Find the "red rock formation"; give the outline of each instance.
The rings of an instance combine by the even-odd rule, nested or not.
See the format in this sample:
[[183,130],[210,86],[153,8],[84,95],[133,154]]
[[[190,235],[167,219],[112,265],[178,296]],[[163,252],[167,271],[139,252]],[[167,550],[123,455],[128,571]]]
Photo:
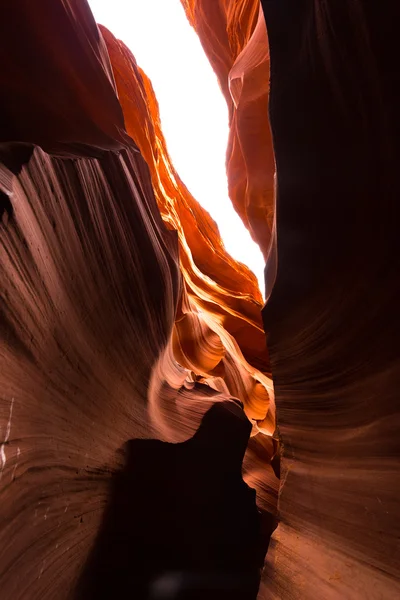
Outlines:
[[2,112],[0,118],[0,142],[26,142],[39,145],[45,150],[59,155],[81,155],[85,152],[92,156],[96,150],[117,149],[130,142],[125,132],[121,110],[113,88],[112,74],[107,52],[87,3],[76,0],[70,0],[64,3],[42,0],[40,10],[33,10],[30,0],[19,0],[18,3],[4,2],[2,8],[0,58],[2,66],[0,77],[1,88],[6,91],[2,99]]
[[399,216],[399,182],[397,166],[400,155],[399,132],[399,81],[396,50],[399,6],[367,2],[323,2],[288,0],[273,2],[263,1],[271,51],[271,83],[270,114],[277,165],[277,227],[279,266],[275,287],[264,312],[275,385],[278,420],[284,451],[279,510],[282,521],[271,544],[261,597],[268,598],[334,599],[395,598],[400,595],[399,528],[399,414],[400,355],[398,345],[400,322],[398,313],[400,252],[398,229]]
[[[252,274],[225,254],[215,225],[185,189],[169,161],[159,124],[156,101],[149,82],[125,47],[103,29],[108,51],[84,1],[45,2],[46,12],[27,2],[6,2],[0,27],[1,76],[0,200],[6,213],[0,225],[0,586],[4,600],[68,598],[73,589],[100,525],[111,475],[121,464],[118,450],[127,439],[150,437],[179,442],[191,437],[210,403],[236,396],[245,401],[247,413],[261,421],[269,434],[274,425],[269,362],[264,352],[259,314],[260,298]],[[269,599],[397,598],[400,594],[398,558],[399,422],[399,216],[397,167],[399,155],[396,32],[399,6],[311,0],[264,1],[271,55],[271,119],[277,163],[279,268],[275,289],[263,313],[276,389],[280,433],[283,443],[283,483],[279,505],[281,523],[273,536],[259,597]],[[231,107],[231,141],[227,166],[233,202],[267,257],[267,293],[275,276],[274,247],[273,161],[267,118],[268,54],[262,16],[256,2],[185,2],[188,16],[200,34]],[[260,508],[275,511],[279,464],[268,464],[277,447],[274,438],[258,434],[251,439],[244,461],[247,480],[255,486]]]
[[[9,215],[0,226],[0,310],[1,452],[0,579],[3,598],[66,598],[73,588],[99,526],[111,472],[119,465],[118,450],[127,439],[153,436],[170,441],[181,441],[193,434],[210,402],[236,396],[242,400],[248,412],[270,436],[274,428],[274,409],[271,382],[260,313],[262,300],[253,273],[226,255],[215,223],[188,193],[170,163],[159,123],[157,104],[149,81],[137,67],[131,54],[104,29],[122,107],[121,111],[104,42],[84,2],[48,2],[48,12],[39,13],[31,3],[7,4],[7,23],[22,22],[19,36],[5,28],[0,43],[1,55],[7,59],[0,113],[6,124],[2,131],[0,179],[1,199]],[[269,464],[276,442],[262,443],[254,436],[245,463],[246,477],[258,488],[261,508],[275,510],[278,481]],[[268,482],[260,477],[260,464],[268,471]]]
[[[128,133],[136,142],[150,169],[153,186],[161,214],[168,227],[177,231],[180,245],[180,263],[185,285],[173,335],[173,352],[179,364],[193,372],[200,381],[211,377],[218,390],[218,379],[222,377],[230,392],[244,402],[249,416],[262,421],[271,435],[274,429],[273,403],[270,413],[266,419],[272,388],[270,379],[265,377],[269,372],[269,368],[260,313],[261,297],[255,277],[248,268],[234,260],[226,253],[216,224],[189,192],[180,179],[170,160],[161,128],[157,102],[150,81],[137,65],[130,51],[102,26],[102,32],[107,45]],[[241,370],[240,385],[231,368]]]
[[[400,366],[397,342],[400,322],[398,316],[399,279],[398,208],[399,112],[396,24],[400,16],[398,5],[381,5],[365,0],[355,2],[311,0],[263,1],[271,54],[271,84],[270,113],[277,167],[278,248],[279,266],[275,288],[264,310],[277,401],[277,419],[283,442],[283,486],[280,492],[279,512],[282,522],[274,535],[260,598],[355,598],[392,598],[400,596],[398,556],[399,516],[396,493],[400,488],[398,460],[399,409],[395,399],[399,385]],[[265,35],[262,49],[259,3],[251,0],[181,0],[216,73],[231,110],[231,140],[227,162],[232,202],[263,250],[267,261],[267,297],[276,271],[268,253],[271,231],[253,226],[248,210],[254,196],[240,182],[257,182],[249,190],[272,182],[272,159],[267,160],[267,114],[269,53]],[[263,97],[264,113],[253,97],[254,92]],[[251,176],[242,166],[255,166]],[[257,79],[258,69],[264,69],[264,77]],[[246,122],[239,117],[248,108]],[[240,152],[234,143],[240,138]],[[252,147],[244,142],[252,137]]]
[[274,176],[275,166],[271,133],[268,117],[269,69],[269,54],[267,32],[263,13],[258,0],[181,0],[189,20],[195,29],[214,69],[227,102],[230,114],[230,134],[227,152],[227,171],[230,197],[235,208],[254,239],[260,246],[268,265],[267,297],[272,287],[275,274]]

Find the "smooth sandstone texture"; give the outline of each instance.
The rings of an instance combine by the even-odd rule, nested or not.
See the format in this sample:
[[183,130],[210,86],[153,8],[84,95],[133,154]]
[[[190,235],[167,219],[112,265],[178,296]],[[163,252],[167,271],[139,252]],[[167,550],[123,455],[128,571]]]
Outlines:
[[65,156],[100,155],[103,150],[117,149],[131,142],[125,132],[122,112],[115,94],[111,69],[105,46],[87,3],[76,0],[65,2],[42,0],[39,9],[33,7],[30,0],[6,1],[2,3],[0,58],[1,65],[0,84],[4,92],[2,96],[0,122],[0,142],[25,142],[39,145],[46,151]]
[[[165,154],[152,87],[125,47],[103,29],[105,44],[84,2],[50,2],[42,16],[32,3],[7,3],[0,45],[6,71],[2,71],[0,197],[3,212],[0,227],[0,572],[1,594],[6,600],[67,598],[74,588],[101,524],[110,481],[121,463],[120,447],[130,438],[155,438],[182,443],[193,435],[210,403],[236,395],[266,434],[252,437],[244,461],[245,479],[256,489],[259,508],[274,513],[276,506],[279,465],[275,462],[274,413],[269,361],[261,342],[260,301],[253,276],[223,253],[215,226],[185,190]],[[259,597],[268,599],[389,599],[399,597],[399,349],[399,184],[397,173],[399,146],[397,39],[398,8],[387,4],[300,0],[264,1],[271,56],[270,116],[276,153],[279,267],[275,289],[263,313],[275,385],[283,455],[278,530],[273,534]],[[268,47],[257,2],[186,2],[188,16],[197,29],[231,105],[232,141],[254,132],[251,162],[267,138],[267,94],[260,98],[259,126],[250,128],[254,92],[267,90],[266,79],[246,78],[247,73],[269,68]],[[274,167],[271,153],[259,167],[260,190],[272,190],[258,223],[250,220],[250,168],[240,146],[235,169],[228,160],[230,189],[243,182],[234,204],[267,255],[267,296],[275,278],[273,182]],[[239,124],[239,114],[246,106],[248,127]]]
[[[103,160],[85,159],[75,161],[53,159],[37,148],[30,162],[12,183],[14,215],[2,232],[1,249],[2,312],[1,317],[2,440],[1,453],[1,589],[4,598],[62,598],[69,591],[93,540],[107,496],[107,479],[114,466],[116,451],[128,438],[150,434],[146,407],[147,390],[153,364],[168,339],[173,324],[180,279],[176,264],[177,250],[176,235],[166,230],[157,212],[154,197],[145,194],[141,182],[148,170],[140,154],[127,152],[124,156],[109,155]],[[146,290],[142,290],[147,271],[153,275]]]
[[[6,227],[2,226],[1,279],[3,287],[1,365],[2,388],[1,503],[1,550],[0,557],[2,592],[4,598],[64,598],[71,592],[95,538],[106,503],[110,478],[120,464],[119,449],[131,438],[155,437],[170,441],[185,441],[193,434],[210,403],[232,397],[227,385],[240,384],[240,371],[235,377],[234,354],[229,358],[232,371],[226,385],[221,377],[207,385],[195,381],[195,374],[176,363],[171,340],[177,306],[181,293],[176,233],[165,229],[152,194],[147,167],[138,152],[124,151],[118,156],[113,153],[101,159],[55,159],[36,148],[30,161],[12,181],[13,215]],[[259,491],[260,509],[275,512],[278,480],[268,463],[275,451],[273,440],[259,433],[250,443],[251,452],[257,453],[258,461],[249,454],[245,463],[246,479]],[[258,451],[259,436],[272,441]],[[268,479],[260,478],[260,456],[263,469],[270,472]]]
[[280,524],[272,539],[261,597],[282,599],[392,599],[400,596],[400,533],[399,404],[400,360],[399,345],[400,323],[398,306],[400,294],[399,193],[399,75],[396,25],[400,15],[399,6],[390,3],[289,0],[263,1],[269,36],[271,59],[270,115],[277,165],[277,229],[279,268],[273,293],[263,312],[275,385],[278,423],[283,444],[282,481],[279,504]]
[[[275,514],[279,481],[269,461],[276,452],[273,390],[261,319],[261,297],[253,274],[226,254],[215,223],[187,192],[170,163],[160,128],[156,102],[149,80],[139,71],[131,54],[104,29],[108,49],[85,3],[54,2],[42,14],[31,4],[6,4],[10,23],[26,24],[12,36],[6,30],[0,44],[2,56],[8,52],[7,78],[2,79],[1,113],[8,124],[0,148],[0,181],[2,216],[0,227],[0,375],[1,387],[0,422],[0,578],[2,599],[63,599],[73,594],[79,575],[99,530],[111,478],[121,464],[121,447],[132,438],[157,438],[167,442],[183,442],[194,434],[206,410],[215,402],[239,397],[254,425],[244,464],[245,480],[257,490],[259,509]],[[55,70],[54,77],[37,86],[38,77]],[[22,56],[30,64],[18,66]],[[16,69],[10,66],[15,55]]]
[[[253,1],[181,0],[190,21],[198,33],[232,111],[232,139],[255,135],[252,154],[261,157],[266,129],[262,120],[255,132],[249,119],[241,128],[237,117],[243,97],[242,83],[248,74],[262,97],[265,112],[269,108],[277,171],[277,245],[279,264],[275,288],[263,311],[276,395],[277,417],[283,448],[283,477],[278,510],[281,522],[272,539],[259,597],[292,599],[391,598],[400,596],[399,513],[399,409],[398,396],[400,369],[398,344],[400,321],[398,314],[399,282],[399,180],[396,172],[399,158],[399,81],[396,44],[399,7],[388,3],[306,0],[262,0],[271,56],[271,95],[268,99],[267,79],[258,82],[245,57],[255,55],[251,40],[261,40],[259,2]],[[254,235],[255,228],[244,215],[252,201],[245,188],[239,194],[230,153],[227,162],[232,202]],[[274,279],[276,263],[266,254],[267,299]],[[265,252],[271,236],[262,233],[256,238]],[[271,179],[271,162],[266,162],[259,176]],[[264,46],[265,72],[270,58],[265,36]]]
[[260,246],[267,264],[266,279],[266,298],[270,295],[276,272],[275,191],[275,164],[271,132],[268,116],[268,104],[270,71],[268,39],[263,12],[259,0],[181,0],[189,21],[196,31],[219,80],[220,86],[228,105],[230,116],[230,134],[226,162],[230,197],[235,208],[254,239]]
[[248,416],[260,422],[260,426],[270,434],[274,432],[274,406],[272,384],[269,376],[269,364],[260,312],[262,300],[254,275],[248,268],[234,260],[226,253],[216,224],[192,196],[179,178],[170,160],[161,128],[157,102],[150,81],[137,65],[133,56],[123,43],[115,39],[106,28],[101,27],[108,49],[128,134],[135,140],[150,169],[153,187],[161,214],[168,227],[177,231],[180,251],[180,266],[183,277],[183,289],[172,340],[173,352],[180,365],[194,372],[199,382],[208,379],[212,386],[227,385],[230,392],[244,403]]

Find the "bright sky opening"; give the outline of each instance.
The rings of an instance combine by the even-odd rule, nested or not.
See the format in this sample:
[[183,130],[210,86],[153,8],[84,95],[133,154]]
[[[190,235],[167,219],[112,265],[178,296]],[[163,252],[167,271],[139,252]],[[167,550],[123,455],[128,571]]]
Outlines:
[[88,0],[97,22],[104,25],[132,51],[139,65],[151,79],[159,103],[162,126],[171,158],[180,176],[192,194],[211,215],[218,225],[226,249],[232,257],[248,266],[258,278],[260,289],[264,295],[264,262],[260,249],[252,239],[233,207],[228,195],[225,159],[228,136],[228,110],[216,77],[195,32],[188,22],[180,0]]

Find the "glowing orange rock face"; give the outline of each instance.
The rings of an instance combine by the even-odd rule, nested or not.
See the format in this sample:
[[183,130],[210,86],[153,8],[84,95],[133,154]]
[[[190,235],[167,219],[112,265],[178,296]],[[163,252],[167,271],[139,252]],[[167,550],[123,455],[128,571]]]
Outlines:
[[276,511],[278,480],[269,462],[276,449],[273,395],[269,363],[261,319],[262,300],[254,274],[227,255],[214,222],[188,192],[171,165],[160,127],[157,104],[150,83],[125,47],[103,28],[107,49],[86,3],[75,0],[43,1],[46,11],[38,12],[32,2],[7,3],[0,40],[0,56],[5,66],[0,76],[4,89],[0,102],[0,217],[4,208],[9,217],[0,221],[0,332],[0,446],[0,585],[2,598],[40,598],[44,600],[71,597],[76,578],[97,535],[107,497],[110,474],[120,469],[121,448],[128,439],[155,437],[180,442],[191,438],[210,404],[233,397],[241,399],[248,414],[267,435],[252,435],[242,469],[247,482],[256,488],[259,508]]
[[[192,371],[198,379],[208,379],[220,390],[222,382],[226,392],[238,397],[244,402],[249,416],[264,422],[270,407],[268,431],[272,433],[274,426],[274,410],[269,365],[261,316],[262,299],[255,276],[249,269],[231,258],[225,250],[216,224],[190,193],[180,179],[170,160],[161,128],[157,101],[150,81],[137,64],[130,50],[105,28],[100,26],[109,54],[128,133],[135,141],[150,169],[153,187],[163,220],[168,227],[177,231],[180,245],[180,266],[184,281],[184,290],[179,307],[172,340],[174,356],[180,365]],[[237,383],[233,370],[241,373],[241,384]]]
[[230,111],[230,135],[227,154],[227,171],[230,197],[236,210],[254,239],[260,246],[266,261],[274,250],[274,180],[275,166],[268,112],[269,80],[269,53],[267,32],[263,13],[258,0],[181,0],[189,20],[199,36],[204,49],[215,71]]

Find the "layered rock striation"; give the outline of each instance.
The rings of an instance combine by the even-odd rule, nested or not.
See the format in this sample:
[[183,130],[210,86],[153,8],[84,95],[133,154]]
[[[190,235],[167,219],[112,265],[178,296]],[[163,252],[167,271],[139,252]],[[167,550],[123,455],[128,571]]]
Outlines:
[[[261,319],[262,299],[253,274],[226,253],[216,225],[186,189],[168,157],[152,85],[124,44],[95,22],[85,1],[42,2],[40,12],[31,1],[5,2],[1,21],[0,178],[0,584],[4,599],[48,599],[73,597],[85,563],[97,541],[110,488],[122,465],[124,444],[135,437],[145,462],[146,448],[167,448],[162,461],[147,451],[165,484],[168,459],[192,437],[210,405],[235,398],[242,402],[253,429],[244,418],[246,439],[252,434],[243,462],[244,479],[256,490],[258,507],[265,516],[277,511],[280,446],[283,459],[278,509],[279,525],[272,536],[258,597],[291,599],[394,598],[399,596],[399,407],[399,283],[398,80],[396,40],[397,7],[361,1],[269,0],[186,0],[182,2],[217,75],[230,111],[230,140],[226,159],[231,201],[266,258],[266,305]],[[234,487],[234,500],[225,513],[239,515],[223,533],[244,560],[234,528],[247,521]],[[221,420],[215,430],[215,478],[232,453],[221,441],[231,439]],[[140,473],[153,492],[147,511],[164,507],[150,468]],[[173,474],[181,489],[186,481],[198,486],[194,471]],[[202,447],[190,442],[202,473]],[[263,532],[266,548],[272,528],[270,519]],[[250,516],[255,506],[246,500]]]
[[[273,514],[276,508],[278,481],[270,461],[276,450],[273,388],[261,317],[262,299],[253,273],[227,255],[215,223],[188,192],[171,164],[160,126],[157,104],[150,82],[127,49],[106,30],[97,28],[86,2],[48,2],[41,12],[30,3],[6,4],[0,53],[3,57],[0,148],[0,181],[2,208],[0,247],[1,410],[0,499],[0,578],[3,598],[64,598],[72,595],[100,527],[112,477],[121,465],[121,448],[132,438],[155,438],[168,442],[183,442],[194,434],[205,412],[215,402],[238,398],[254,426],[244,465],[245,479],[259,491],[259,508]],[[18,32],[5,23],[21,23]]]

